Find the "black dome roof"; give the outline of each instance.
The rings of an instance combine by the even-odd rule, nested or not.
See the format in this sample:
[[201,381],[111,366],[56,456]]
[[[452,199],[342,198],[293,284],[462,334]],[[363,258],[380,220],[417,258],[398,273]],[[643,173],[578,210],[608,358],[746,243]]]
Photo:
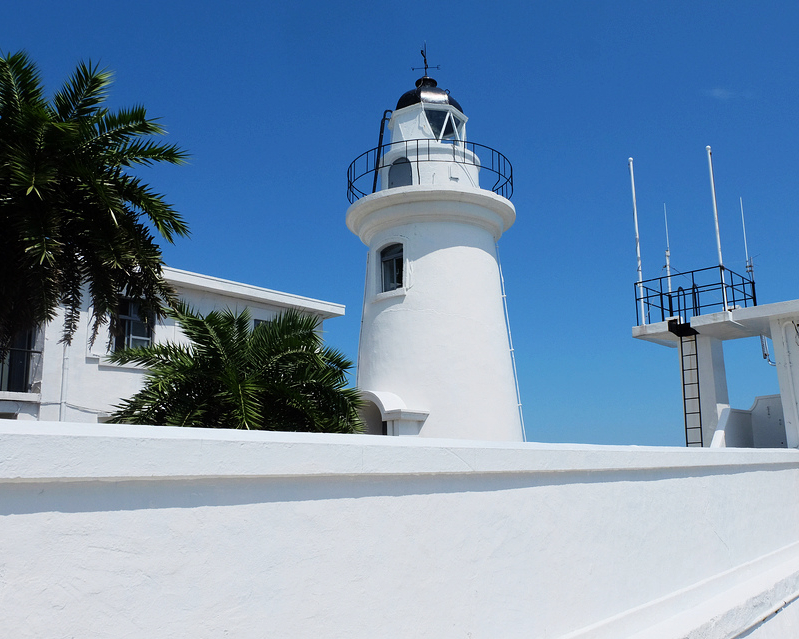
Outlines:
[[416,81],[416,88],[404,93],[400,98],[396,106],[396,110],[415,104],[423,102],[433,104],[450,105],[454,107],[463,114],[463,110],[459,103],[444,90],[438,88],[436,80],[428,76],[424,76]]

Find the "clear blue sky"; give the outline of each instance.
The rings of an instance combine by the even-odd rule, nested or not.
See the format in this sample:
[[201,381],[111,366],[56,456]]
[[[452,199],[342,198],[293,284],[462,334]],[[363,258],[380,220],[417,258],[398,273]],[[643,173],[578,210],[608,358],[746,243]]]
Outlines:
[[[172,1],[106,2],[29,2],[6,3],[0,23],[0,50],[26,50],[39,63],[46,84],[53,91],[82,59],[99,62],[117,73],[110,103],[118,107],[141,103],[169,129],[169,139],[192,152],[189,166],[154,169],[142,174],[180,210],[192,226],[192,238],[164,248],[168,265],[346,304],[347,316],[327,324],[327,341],[356,359],[366,249],[345,227],[347,165],[376,144],[381,116],[419,76],[420,48],[426,40],[434,77],[458,99],[468,117],[469,140],[499,149],[514,164],[516,223],[500,243],[529,440],[680,445],[684,442],[676,351],[632,340],[636,267],[627,157],[634,156],[645,278],[660,276],[664,262],[663,203],[668,206],[673,266],[683,271],[715,264],[716,252],[705,146],[712,145],[725,265],[743,273],[744,257],[738,198],[743,196],[760,302],[799,298],[796,249],[799,213],[799,4],[793,2],[368,2],[312,3]],[[778,392],[776,372],[762,361],[756,339],[725,345],[732,405],[748,409],[755,395]]]

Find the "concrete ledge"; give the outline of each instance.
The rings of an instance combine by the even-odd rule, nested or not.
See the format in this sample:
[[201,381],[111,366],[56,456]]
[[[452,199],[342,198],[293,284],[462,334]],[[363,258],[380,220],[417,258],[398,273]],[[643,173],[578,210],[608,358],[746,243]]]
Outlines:
[[760,468],[774,470],[786,467],[799,468],[799,449],[713,449],[484,442],[449,440],[391,438],[366,435],[346,435],[168,427],[0,420],[0,481],[16,481],[96,479],[139,479],[207,477],[282,477],[289,476],[520,473],[587,473],[629,471],[645,473],[724,473]]
[[0,401],[8,401],[32,403],[39,403],[41,400],[41,393],[14,392],[4,391],[0,393]]
[[676,348],[680,339],[668,330],[668,321],[663,321],[654,323],[637,325],[632,327],[632,337],[672,348]]

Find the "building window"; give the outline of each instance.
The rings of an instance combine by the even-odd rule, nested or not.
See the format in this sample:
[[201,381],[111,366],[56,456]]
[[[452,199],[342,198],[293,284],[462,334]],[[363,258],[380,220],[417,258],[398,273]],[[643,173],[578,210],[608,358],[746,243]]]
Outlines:
[[403,286],[403,246],[400,244],[391,244],[382,250],[380,253],[382,273],[382,292],[393,291]]
[[35,329],[30,329],[16,334],[12,339],[9,350],[5,357],[0,363],[0,391],[13,392],[31,392],[32,373],[42,353],[35,349],[36,337],[37,333]]
[[149,346],[152,342],[152,320],[145,322],[140,314],[140,303],[126,298],[120,301],[117,331],[113,343],[115,351],[130,348]]
[[389,183],[388,188],[392,188],[404,186],[412,185],[412,170],[410,161],[406,157],[402,157],[395,160],[389,168]]

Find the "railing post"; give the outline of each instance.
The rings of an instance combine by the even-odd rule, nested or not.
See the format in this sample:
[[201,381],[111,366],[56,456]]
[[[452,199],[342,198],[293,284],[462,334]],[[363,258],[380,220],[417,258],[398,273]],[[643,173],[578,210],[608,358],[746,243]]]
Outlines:
[[722,294],[723,306],[723,310],[726,311],[728,310],[728,303],[727,298],[726,283],[725,279],[724,274],[725,269],[723,265],[719,265]]
[[641,294],[641,289],[638,288],[638,282],[632,285],[635,292],[635,326],[641,326],[641,312],[644,312],[638,310],[639,301],[640,301],[639,295]]

